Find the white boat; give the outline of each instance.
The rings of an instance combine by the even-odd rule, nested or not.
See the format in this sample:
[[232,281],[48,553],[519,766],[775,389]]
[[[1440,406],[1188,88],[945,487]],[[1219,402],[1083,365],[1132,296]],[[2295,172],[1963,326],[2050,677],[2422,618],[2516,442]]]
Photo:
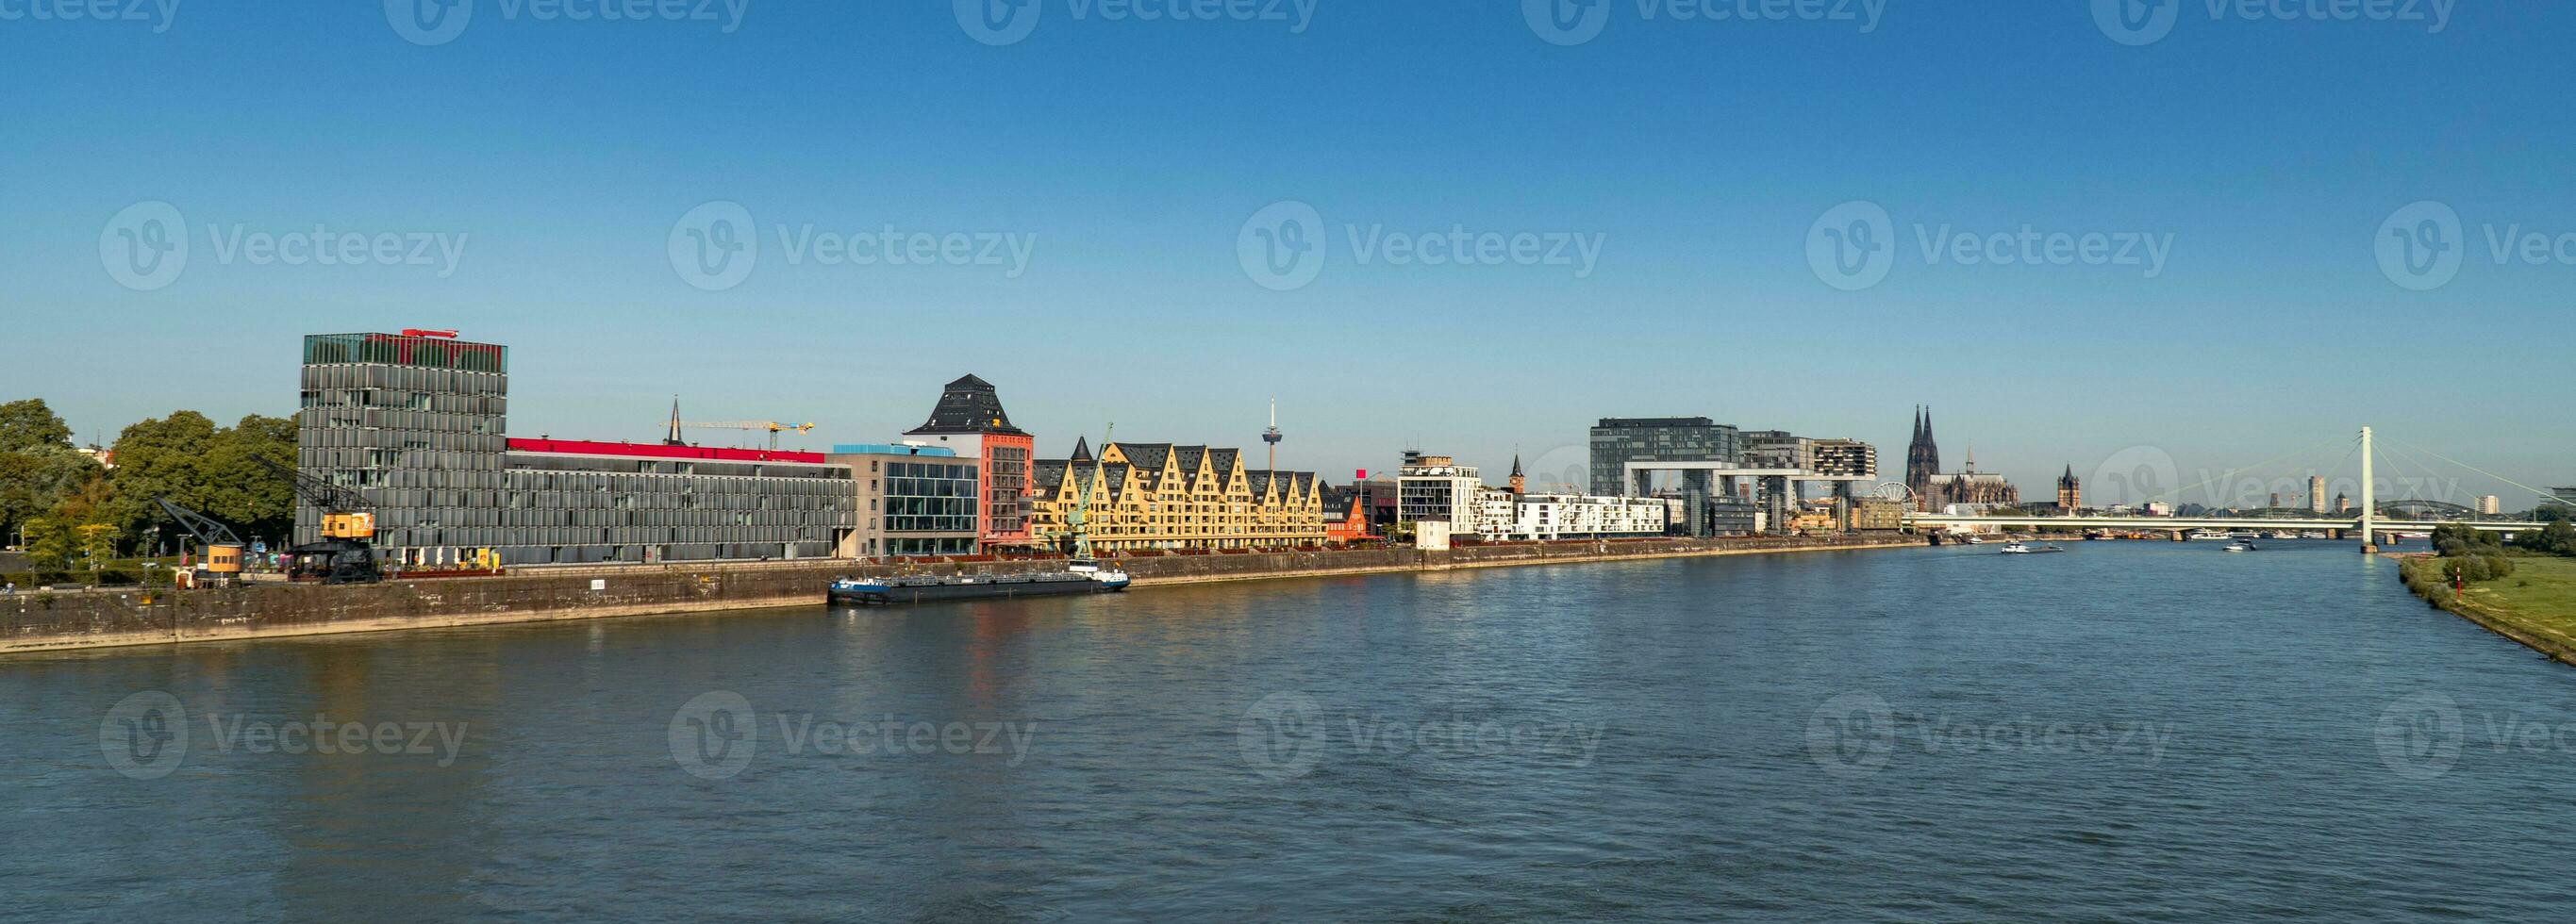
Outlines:
[[2214,529],[2201,529],[2188,534],[2191,540],[2220,540],[2232,538],[2227,532]]
[[2232,542],[2223,548],[2224,552],[2235,553],[2256,551],[2258,547],[2249,541],[2239,540]]
[[2312,531],[2302,532],[2298,538],[2309,540],[2322,540],[2328,538],[2327,532],[2321,531]]
[[2300,538],[2296,532],[2285,530],[2275,530],[2268,537],[2277,540],[2294,540]]
[[2226,534],[2227,538],[2239,540],[2255,540],[2263,537],[2259,531],[2248,529],[2233,530]]
[[2000,550],[2000,554],[2033,554],[2056,553],[2065,551],[2061,546],[2051,545],[2034,547],[2017,540],[2007,544]]

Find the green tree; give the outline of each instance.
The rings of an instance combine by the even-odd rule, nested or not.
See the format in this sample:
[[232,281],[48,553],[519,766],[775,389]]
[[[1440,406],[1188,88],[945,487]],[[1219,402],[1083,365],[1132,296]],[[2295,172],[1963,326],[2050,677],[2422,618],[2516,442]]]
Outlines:
[[284,536],[292,532],[295,499],[290,481],[257,462],[261,457],[293,469],[296,463],[296,423],[291,419],[249,415],[233,427],[217,432],[198,472],[204,483],[198,487],[205,505],[197,509],[231,525],[248,536]]
[[14,451],[0,451],[0,535],[15,535],[17,529],[33,518],[49,511],[66,497],[80,490],[84,484],[104,477],[104,470],[93,460],[65,446],[42,446]]
[[25,523],[26,551],[27,557],[39,572],[68,572],[79,553],[78,535],[68,526],[49,516],[39,516]]
[[68,447],[72,431],[59,416],[55,415],[43,399],[25,399],[0,404],[0,452],[16,452],[34,448]]

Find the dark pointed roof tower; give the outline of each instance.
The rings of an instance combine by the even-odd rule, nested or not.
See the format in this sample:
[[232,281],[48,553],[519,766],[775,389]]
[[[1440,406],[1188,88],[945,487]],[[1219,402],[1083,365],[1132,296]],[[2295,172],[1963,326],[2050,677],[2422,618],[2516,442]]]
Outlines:
[[1091,462],[1096,460],[1087,444],[1087,437],[1078,436],[1076,446],[1069,457],[1069,461],[1080,462]]
[[1010,423],[993,386],[976,376],[969,374],[949,383],[927,422],[906,435],[982,433],[1021,435],[1027,434]]

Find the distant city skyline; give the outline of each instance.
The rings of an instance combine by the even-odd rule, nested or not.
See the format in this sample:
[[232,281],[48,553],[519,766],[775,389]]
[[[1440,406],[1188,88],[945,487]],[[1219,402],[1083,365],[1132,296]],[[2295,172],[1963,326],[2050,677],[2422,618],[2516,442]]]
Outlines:
[[[86,438],[183,407],[223,419],[293,410],[293,343],[304,333],[430,325],[514,345],[515,432],[654,439],[677,393],[696,416],[813,420],[812,446],[890,438],[938,384],[972,371],[995,383],[1049,455],[1116,420],[1139,437],[1254,446],[1278,397],[1281,465],[1347,477],[1419,446],[1501,470],[1517,448],[1539,481],[1600,416],[1704,415],[1739,427],[1868,440],[1895,466],[1909,406],[1939,408],[1945,452],[2006,476],[2034,498],[2069,464],[2080,477],[2149,448],[2196,478],[2370,426],[2530,486],[2576,482],[2562,410],[2576,226],[2576,122],[2551,118],[2575,21],[2540,5],[2463,7],[2442,22],[2282,22],[2192,17],[2152,34],[2126,33],[2059,2],[1883,8],[1863,21],[1669,21],[1622,8],[1564,29],[1508,3],[1286,5],[1288,20],[1143,21],[1056,6],[992,32],[942,4],[714,5],[714,21],[573,21],[497,4],[424,33],[382,6],[180,5],[166,22],[0,20],[0,120],[33,127],[0,145],[0,304],[22,328],[0,341],[0,395],[46,397]],[[2461,494],[2531,494],[2472,473]]]

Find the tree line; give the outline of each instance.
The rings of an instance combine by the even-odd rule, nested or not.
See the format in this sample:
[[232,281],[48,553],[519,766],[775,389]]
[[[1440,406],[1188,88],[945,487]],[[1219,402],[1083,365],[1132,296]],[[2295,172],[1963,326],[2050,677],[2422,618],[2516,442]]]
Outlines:
[[39,571],[71,571],[81,563],[154,552],[147,540],[165,549],[190,539],[154,502],[163,498],[228,524],[245,539],[286,539],[293,529],[294,491],[286,479],[254,461],[262,457],[293,467],[296,461],[296,422],[290,418],[248,415],[230,427],[221,427],[199,412],[182,410],[127,426],[112,444],[111,469],[73,446],[71,429],[41,398],[0,403],[0,536],[21,544]]

